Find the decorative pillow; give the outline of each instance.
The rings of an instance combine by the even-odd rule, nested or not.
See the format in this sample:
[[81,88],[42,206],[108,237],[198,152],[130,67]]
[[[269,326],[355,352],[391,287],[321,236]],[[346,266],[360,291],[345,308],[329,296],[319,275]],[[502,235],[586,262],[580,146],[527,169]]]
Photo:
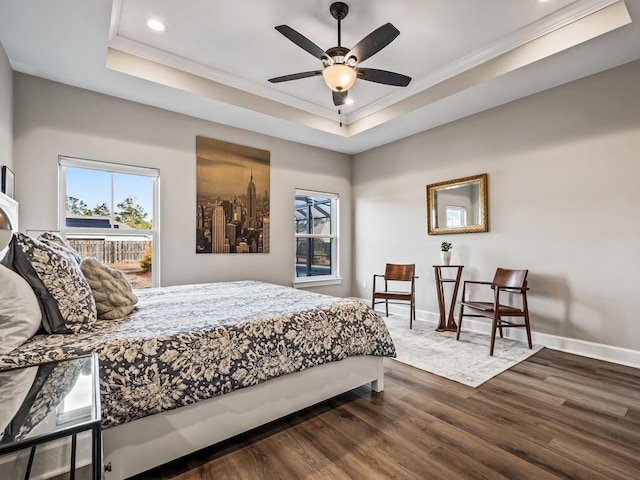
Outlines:
[[42,325],[48,333],[67,333],[81,329],[84,324],[95,322],[97,318],[95,303],[91,294],[91,290],[78,265],[72,256],[52,248],[39,241],[20,233],[15,233],[9,246],[9,251],[1,263],[21,275],[31,286],[40,302],[43,313]]
[[42,315],[37,298],[29,284],[19,275],[5,267],[0,264],[0,320],[0,354],[7,354],[34,336],[41,327]]
[[87,257],[82,260],[80,266],[82,271],[91,288],[96,306],[98,318],[109,320],[123,318],[130,314],[133,311],[138,299],[123,272],[105,265],[96,259],[91,257]]
[[80,264],[82,257],[79,252],[78,252],[66,243],[66,242],[61,236],[56,233],[52,232],[45,232],[38,237],[41,242],[57,250],[72,256],[77,263]]

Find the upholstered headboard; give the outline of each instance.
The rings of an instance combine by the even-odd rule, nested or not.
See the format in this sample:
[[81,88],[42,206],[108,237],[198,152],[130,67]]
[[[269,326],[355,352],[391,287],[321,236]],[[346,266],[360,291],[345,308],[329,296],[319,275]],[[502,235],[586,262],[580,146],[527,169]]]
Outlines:
[[[3,193],[0,193],[0,206],[4,211],[10,219],[13,231],[16,232],[18,231],[18,223],[19,219],[18,210],[19,210],[17,202]],[[1,249],[0,245],[0,259],[4,257],[5,249]]]
[[13,227],[13,231],[18,231],[18,222],[19,218],[18,211],[18,202],[17,202],[8,196],[0,192],[0,207],[6,212],[10,219]]

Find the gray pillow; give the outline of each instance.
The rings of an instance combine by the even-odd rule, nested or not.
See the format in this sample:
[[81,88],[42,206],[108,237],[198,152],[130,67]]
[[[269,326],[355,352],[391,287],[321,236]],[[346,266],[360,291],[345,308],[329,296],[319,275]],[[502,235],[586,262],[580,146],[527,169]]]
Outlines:
[[96,306],[98,318],[109,320],[123,318],[130,314],[133,311],[138,299],[123,272],[119,270],[106,266],[96,259],[91,257],[85,257],[80,264],[81,269],[91,288]]
[[81,329],[83,325],[95,322],[97,318],[96,309],[89,285],[83,275],[78,264],[72,256],[57,250],[39,241],[20,233],[15,233],[9,246],[9,251],[1,263],[22,276],[31,286],[40,302],[43,315],[42,323],[47,333],[67,333]]

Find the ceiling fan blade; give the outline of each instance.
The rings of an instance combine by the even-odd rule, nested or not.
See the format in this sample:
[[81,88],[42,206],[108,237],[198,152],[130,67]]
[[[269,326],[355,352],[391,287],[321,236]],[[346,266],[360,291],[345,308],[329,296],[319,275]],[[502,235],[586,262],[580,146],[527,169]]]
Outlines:
[[333,101],[335,106],[340,106],[345,104],[348,96],[348,91],[344,91],[340,92],[332,91],[333,97]]
[[267,80],[272,83],[277,83],[306,78],[315,76],[322,75],[322,70],[318,71],[311,71],[292,74],[273,78]]
[[357,77],[363,80],[394,86],[406,87],[412,79],[410,77],[397,73],[384,70],[365,68],[357,68]]
[[365,60],[380,51],[395,39],[400,34],[399,30],[390,23],[387,23],[372,32],[355,45],[346,56],[345,61],[348,61],[350,57],[355,57],[359,63]]
[[321,48],[301,34],[287,25],[280,25],[275,27],[276,30],[291,41],[315,57],[321,60],[332,60]]

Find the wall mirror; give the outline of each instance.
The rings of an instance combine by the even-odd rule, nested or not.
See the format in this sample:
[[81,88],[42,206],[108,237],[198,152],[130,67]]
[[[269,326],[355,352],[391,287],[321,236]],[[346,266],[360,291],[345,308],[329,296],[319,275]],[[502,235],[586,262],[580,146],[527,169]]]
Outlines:
[[427,185],[427,222],[429,235],[484,232],[488,232],[488,203],[487,174],[481,174]]

